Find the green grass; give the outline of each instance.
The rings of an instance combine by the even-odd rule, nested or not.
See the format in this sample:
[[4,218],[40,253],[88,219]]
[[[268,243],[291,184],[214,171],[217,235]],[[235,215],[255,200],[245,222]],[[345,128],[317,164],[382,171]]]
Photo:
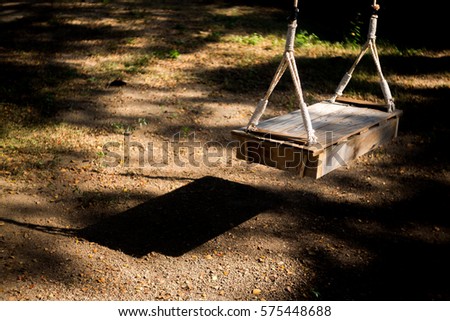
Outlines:
[[320,40],[318,36],[313,33],[310,33],[306,31],[301,31],[296,34],[295,41],[295,46],[298,47],[310,46],[319,45],[324,45],[325,43],[324,41]]
[[145,69],[148,65],[150,61],[151,57],[150,55],[146,54],[134,57],[130,60],[123,63],[125,70],[125,72],[130,73],[141,73],[145,72]]
[[261,35],[257,33],[254,33],[250,35],[243,35],[245,36],[239,35],[231,36],[229,41],[232,42],[248,45],[257,45],[263,41],[264,39],[265,38]]
[[152,52],[152,55],[157,58],[160,59],[176,59],[181,55],[179,51],[176,49],[163,49],[159,50],[156,50]]

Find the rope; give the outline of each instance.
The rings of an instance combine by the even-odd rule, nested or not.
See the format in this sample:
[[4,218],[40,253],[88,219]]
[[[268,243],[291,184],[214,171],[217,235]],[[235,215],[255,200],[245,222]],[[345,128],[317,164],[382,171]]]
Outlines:
[[263,99],[259,101],[255,110],[247,126],[247,130],[255,130],[267,106],[268,101],[276,86],[279,82],[287,68],[289,67],[290,72],[295,88],[295,92],[299,102],[299,107],[301,111],[302,119],[305,126],[307,137],[307,141],[308,145],[316,144],[318,140],[315,134],[307,107],[303,97],[300,78],[296,64],[294,54],[295,33],[297,28],[298,0],[294,1],[294,12],[291,16],[286,37],[285,51],[282,60],[279,65],[270,85]]
[[370,42],[370,47],[372,54],[377,70],[378,74],[380,78],[380,85],[386,105],[388,106],[388,112],[391,112],[395,110],[395,106],[393,98],[388,84],[384,76],[382,71],[377,49],[374,42]]
[[371,17],[368,30],[367,39],[355,61],[347,73],[346,72],[337,87],[334,94],[330,100],[333,104],[337,98],[337,97],[342,96],[343,92],[350,81],[353,73],[362,58],[367,52],[370,49],[377,71],[378,75],[380,78],[380,85],[383,95],[386,104],[388,108],[388,112],[391,112],[395,110],[395,106],[393,98],[388,84],[383,74],[379,57],[376,45],[376,39],[377,21],[378,17],[376,13],[380,8],[380,5],[378,5],[376,0],[374,0],[372,7],[375,12]]
[[374,0],[372,7],[375,11],[378,11],[380,9],[380,5],[377,4],[377,0]]
[[268,102],[268,100],[266,99],[261,99],[258,103],[254,113],[253,114],[247,126],[247,130],[254,130],[259,123],[259,121],[265,110],[267,106]]
[[285,52],[290,52],[294,51],[295,33],[295,31],[297,27],[297,23],[294,19],[294,21],[288,25],[288,30],[286,38]]
[[274,77],[270,85],[268,90],[265,95],[264,98],[259,101],[255,110],[247,126],[247,130],[254,130],[259,123],[259,121],[265,110],[267,106],[270,96],[278,83],[281,79],[283,74],[287,68],[288,64],[284,58],[279,65],[276,72]]
[[[294,49],[295,33],[297,26],[298,8],[298,0],[294,0],[294,9],[292,14],[289,18],[289,22],[286,38],[285,52],[269,87],[263,99],[260,99],[254,112],[247,126],[247,130],[255,130],[268,104],[269,99],[279,81],[288,67],[295,87],[295,92],[298,100],[303,122],[306,130],[308,145],[314,145],[318,140],[314,131],[309,113],[305,102],[303,96],[300,78],[296,64],[294,54]],[[370,49],[380,80],[381,89],[389,112],[395,111],[395,106],[390,89],[382,71],[378,53],[375,42],[376,40],[377,18],[376,11],[380,10],[380,5],[377,4],[377,0],[374,0],[372,7],[374,11],[369,24],[367,39],[355,61],[347,73],[345,73],[335,91],[334,96],[329,100],[334,103],[338,96],[342,96],[343,92],[350,81],[353,73],[362,58],[367,52]]]
[[302,118],[306,129],[308,145],[312,145],[317,144],[318,140],[315,134],[307,107],[306,103],[304,101],[302,92],[300,79],[296,65],[294,56],[292,52],[289,52],[287,56],[289,62],[289,66],[296,91],[295,90],[296,94],[299,101]]

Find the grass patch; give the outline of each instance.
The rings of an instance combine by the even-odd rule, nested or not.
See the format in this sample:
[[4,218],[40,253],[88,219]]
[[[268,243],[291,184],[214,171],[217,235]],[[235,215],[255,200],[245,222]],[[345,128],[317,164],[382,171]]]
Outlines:
[[317,45],[325,45],[325,42],[321,41],[318,36],[313,33],[310,33],[306,31],[301,31],[296,34],[295,41],[294,43],[296,47],[312,46]]
[[260,43],[264,40],[264,37],[261,35],[257,33],[254,33],[250,35],[241,36],[243,35],[235,35],[230,37],[228,41],[233,42],[248,45],[257,45]]
[[152,53],[154,56],[155,57],[159,59],[176,59],[181,55],[179,51],[176,49],[168,49],[164,50],[157,50]]
[[130,73],[143,73],[150,62],[151,56],[147,54],[139,56],[135,57],[134,56],[131,60],[124,62],[125,72]]

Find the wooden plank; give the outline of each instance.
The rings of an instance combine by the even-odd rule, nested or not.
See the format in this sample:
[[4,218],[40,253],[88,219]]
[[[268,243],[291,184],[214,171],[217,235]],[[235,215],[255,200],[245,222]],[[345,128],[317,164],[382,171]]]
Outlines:
[[237,158],[246,160],[250,162],[258,163],[284,170],[294,171],[301,177],[306,177],[319,178],[346,164],[351,161],[377,147],[388,142],[392,139],[397,136],[398,125],[401,112],[390,114],[388,119],[384,119],[380,122],[363,130],[355,131],[358,133],[347,137],[334,144],[325,147],[321,146],[305,146],[286,141],[278,141],[273,139],[272,136],[264,137],[257,136],[242,130],[236,130],[232,131],[232,136],[240,142],[237,154]]
[[[312,120],[312,124],[318,138],[320,144],[325,147],[334,144],[340,140],[367,129],[389,118],[393,117],[402,112],[396,111],[395,114],[367,108],[355,107],[325,102],[321,102],[310,106],[308,109]],[[276,117],[262,122],[258,125],[258,130],[251,131],[257,135],[260,134],[264,135],[269,134],[274,138],[289,140],[300,144],[305,145],[307,141],[307,137],[300,111],[296,111],[285,115]]]
[[[288,114],[262,121],[254,132],[265,134],[270,133],[275,134],[281,137],[290,137],[302,143],[307,143],[307,136],[300,109]],[[319,122],[321,118],[326,117],[331,114],[337,113],[342,109],[341,105],[334,104],[326,102],[322,102],[309,106],[308,110],[310,114],[311,121],[314,123]]]
[[[376,115],[378,116],[356,114],[350,110],[345,113],[334,114],[330,114],[327,118],[313,124],[313,127],[318,135],[328,132],[333,132],[335,137],[339,140],[339,137],[353,133],[354,131],[364,127],[371,126],[385,119],[384,115]],[[318,140],[323,144],[326,142]],[[346,108],[350,109],[349,107]]]
[[[372,117],[366,116],[361,111],[359,115],[354,115],[338,123],[334,124],[330,124],[330,127],[323,127],[317,134],[320,142],[324,142],[321,144],[326,147],[344,140],[353,135],[355,135],[366,131],[373,127],[380,125],[393,118],[397,118],[403,113],[401,111],[397,111],[388,114],[380,115],[385,117]],[[328,137],[332,134],[332,138]],[[354,123],[351,122],[356,119]]]
[[253,137],[248,137],[237,131],[233,131],[233,137],[239,140],[240,143],[236,153],[237,158],[253,163],[257,163],[287,171],[293,171],[301,177],[308,175],[316,175],[309,170],[313,167],[313,172],[315,172],[314,168],[318,168],[315,164],[311,164],[311,162],[317,162],[318,156],[313,156],[311,152],[306,149],[298,148],[281,143],[264,140],[258,140]]
[[318,172],[318,177],[322,176],[338,168],[376,148],[390,141],[397,136],[398,117],[389,119],[389,120],[358,135],[354,135],[346,140],[334,145],[329,146],[320,155],[319,165],[321,168]]
[[374,102],[358,99],[346,97],[340,97],[336,98],[336,102],[347,104],[352,106],[363,107],[368,107],[386,111],[389,107],[384,103],[380,103]]

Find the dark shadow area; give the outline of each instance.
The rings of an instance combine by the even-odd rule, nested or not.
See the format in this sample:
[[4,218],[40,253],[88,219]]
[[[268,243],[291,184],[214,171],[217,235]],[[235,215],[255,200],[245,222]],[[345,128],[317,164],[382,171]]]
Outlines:
[[[69,63],[63,62],[60,55],[65,55],[80,51],[88,57],[94,50],[98,54],[102,49],[106,51],[117,48],[123,39],[132,35],[131,31],[119,30],[109,26],[90,26],[73,24],[66,21],[66,17],[74,13],[69,7],[62,7],[59,2],[41,1],[27,1],[18,3],[8,2],[4,4],[4,11],[0,19],[0,106],[5,115],[4,109],[8,109],[5,119],[24,125],[29,125],[46,122],[61,111],[67,110],[88,100],[86,96],[88,92],[91,100],[104,92],[97,90],[91,90],[88,79],[90,75],[82,73]],[[91,9],[78,10],[78,15],[88,17],[99,13]],[[80,93],[84,93],[85,99],[80,99]],[[32,114],[24,120],[23,115]],[[66,98],[71,95],[71,102]],[[98,46],[92,46],[95,41]]]
[[244,185],[212,177],[204,177],[174,191],[146,202],[122,213],[81,230],[78,235],[88,240],[123,252],[130,255],[140,257],[153,251],[172,256],[179,256],[236,226],[267,209],[276,206],[277,202],[274,196],[260,190]]
[[443,74],[450,70],[450,56],[446,56],[430,57],[417,55],[407,56],[396,56],[384,55],[380,58],[383,64],[390,69],[387,70],[394,72],[398,74],[409,76],[415,76],[419,77],[428,75],[439,74]]
[[428,244],[424,242],[405,239],[394,239],[390,240],[380,236],[367,239],[364,244],[374,251],[376,256],[369,266],[364,268],[356,267],[344,267],[325,251],[316,254],[315,258],[316,262],[315,266],[320,277],[315,285],[321,300],[413,300],[450,300],[450,283],[448,273],[450,265],[444,257],[450,250],[450,244],[438,245]]
[[411,48],[448,49],[450,44],[441,33],[448,29],[445,6],[443,2],[437,0],[433,0],[421,5],[409,5],[406,0],[399,1],[378,1],[384,9],[380,14],[380,21],[379,34],[390,42],[395,44],[403,48]]
[[63,1],[25,1],[21,3],[11,3],[3,8],[11,10],[11,19],[0,20],[0,48],[5,49],[20,50],[24,52],[32,52],[49,55],[79,51],[84,51],[88,55],[93,50],[97,53],[101,50],[105,53],[118,48],[126,38],[136,35],[136,31],[131,29],[124,30],[110,25],[90,23],[74,23],[69,20],[75,17],[90,19],[96,18],[101,19],[106,17],[118,19],[128,19],[133,20],[133,16],[128,16],[126,12],[116,13],[112,7],[98,5],[82,6],[82,2],[74,2],[73,6]]
[[[367,206],[320,199],[315,201],[313,195],[306,196],[306,208],[314,217],[306,218],[305,212],[299,214],[300,222],[306,219],[315,224],[313,228],[338,241],[332,245],[338,248],[340,242],[369,253],[370,258],[361,265],[350,266],[342,263],[334,251],[325,247],[316,249],[313,253],[305,254],[310,257],[318,274],[314,286],[320,296],[320,300],[450,300],[450,262],[445,258],[450,249],[450,243],[445,231],[450,227],[449,205],[446,201],[450,195],[450,185],[420,178],[420,182],[411,182],[411,178],[400,178],[404,187],[413,184],[418,187],[408,198],[378,206],[368,204]],[[347,178],[349,177],[329,176],[330,183],[344,189],[367,190],[367,185],[362,187],[360,182]]]
[[[268,63],[253,65],[249,67],[224,67],[204,72],[204,77],[223,89],[234,92],[243,93],[250,91],[260,91],[267,88],[282,58],[282,51]],[[348,71],[356,58],[356,52],[354,56],[309,58],[298,55],[296,59],[302,83],[306,90],[321,92],[333,92],[344,73]],[[399,56],[385,55],[380,52],[380,59],[383,71],[387,78],[393,75],[415,76],[440,75],[444,76],[449,69],[450,63],[450,57]],[[349,85],[359,84],[356,76],[361,72],[377,76],[376,68],[371,57],[368,53],[362,59],[355,70],[354,75]],[[285,90],[293,86],[290,74],[287,70],[276,89]],[[372,89],[372,85],[379,86],[379,84],[368,84],[360,83],[356,89],[366,90]],[[321,83],[321,88],[312,87],[311,84]],[[296,49],[301,52],[303,48]]]
[[122,213],[104,219],[97,223],[82,229],[64,229],[17,222],[13,220],[1,218],[2,221],[44,232],[54,234],[80,237],[99,244],[135,257],[141,257],[153,251],[172,256],[179,256],[189,251],[266,210],[278,206],[280,200],[276,195],[245,185],[213,177],[204,177],[162,196],[151,199]]
[[32,66],[18,65],[10,62],[0,61],[0,97],[0,103],[8,104],[11,106],[15,106],[14,110],[4,111],[11,115],[10,120],[15,118],[23,120],[23,115],[27,113],[27,109],[31,110],[28,121],[31,124],[55,115],[60,110],[68,106],[65,104],[61,105],[57,95],[57,89],[63,82],[85,77],[69,66],[62,64],[48,61],[41,65]]
[[[448,29],[446,25],[446,10],[444,2],[433,0],[422,5],[411,5],[406,0],[394,1],[381,1],[377,1],[381,8],[378,12],[379,18],[378,34],[380,38],[404,48],[410,48],[449,49],[449,43],[441,34]],[[356,38],[365,37],[367,32],[367,23],[372,12],[371,6],[373,1],[350,0],[343,2],[328,0],[321,1],[299,1],[300,15],[300,28],[317,35],[322,40],[341,42],[349,38],[356,39],[352,33],[357,33]],[[276,7],[288,13],[293,4],[293,0],[274,1],[264,0],[235,0],[227,1],[228,5],[245,5],[259,7]]]

